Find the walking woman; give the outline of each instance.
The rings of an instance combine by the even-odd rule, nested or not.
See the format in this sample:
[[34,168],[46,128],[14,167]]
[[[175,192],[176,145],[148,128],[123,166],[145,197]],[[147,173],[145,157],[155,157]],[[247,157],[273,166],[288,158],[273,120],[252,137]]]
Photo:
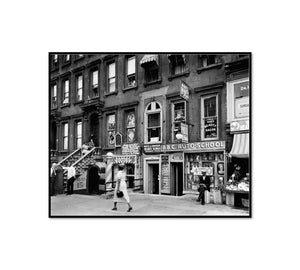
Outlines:
[[[119,165],[119,170],[116,176],[116,184],[114,192],[114,206],[112,210],[117,210],[117,203],[125,200],[126,201],[128,205],[128,209],[127,212],[129,212],[133,209],[131,205],[130,206],[130,201],[129,196],[127,190],[126,178],[126,174],[124,170],[124,165],[122,164]],[[122,191],[124,195],[123,196],[122,198],[118,198],[116,194],[120,191]]]

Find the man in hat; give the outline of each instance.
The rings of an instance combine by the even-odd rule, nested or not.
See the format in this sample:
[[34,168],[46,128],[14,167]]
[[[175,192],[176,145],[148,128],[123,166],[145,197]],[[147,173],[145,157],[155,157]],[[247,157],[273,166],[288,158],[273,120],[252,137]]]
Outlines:
[[67,165],[68,165],[67,167],[63,167],[64,170],[67,170],[67,195],[69,195],[73,194],[73,185],[75,180],[76,172],[75,168],[72,166],[70,162],[68,162]]
[[204,205],[205,203],[205,190],[211,191],[210,190],[210,179],[207,175],[206,177],[206,171],[203,170],[202,173],[202,175],[200,176],[198,192],[199,192],[199,195],[197,201],[202,203],[200,204]]
[[51,196],[55,196],[55,186],[56,174],[56,170],[55,172],[56,166],[58,164],[54,163],[53,163],[51,168],[50,169],[50,194]]

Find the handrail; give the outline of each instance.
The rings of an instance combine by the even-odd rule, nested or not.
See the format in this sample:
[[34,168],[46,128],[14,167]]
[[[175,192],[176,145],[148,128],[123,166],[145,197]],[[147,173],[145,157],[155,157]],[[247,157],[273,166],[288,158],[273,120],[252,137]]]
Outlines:
[[69,155],[59,162],[57,165],[59,165],[65,161],[70,157],[79,151],[81,151],[81,148],[79,148],[74,151]]
[[96,148],[97,147],[93,147],[89,152],[77,160],[72,166],[75,166],[80,162],[86,157],[92,153]]

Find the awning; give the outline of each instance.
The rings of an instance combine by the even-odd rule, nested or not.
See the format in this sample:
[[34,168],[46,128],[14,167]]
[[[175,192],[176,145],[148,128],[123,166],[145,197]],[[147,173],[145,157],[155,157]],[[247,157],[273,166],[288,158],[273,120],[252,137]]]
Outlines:
[[140,64],[141,66],[147,63],[153,62],[157,62],[155,63],[158,64],[158,55],[154,54],[155,55],[151,54],[148,54],[144,55],[144,56],[140,62]]
[[243,133],[241,134],[234,134],[233,145],[230,153],[228,154],[233,157],[244,158],[248,158],[249,156],[249,133]]
[[178,54],[180,55],[176,54],[168,54],[168,56],[169,60],[170,60],[172,56],[176,58],[174,59],[181,58],[184,64],[186,63],[185,55],[183,54]]

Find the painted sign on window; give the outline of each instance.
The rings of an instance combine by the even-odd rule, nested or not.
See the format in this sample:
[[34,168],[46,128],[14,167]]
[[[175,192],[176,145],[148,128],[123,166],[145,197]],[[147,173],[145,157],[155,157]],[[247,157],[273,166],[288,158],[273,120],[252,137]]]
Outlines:
[[215,117],[211,117],[213,118],[205,118],[204,121],[204,138],[216,138],[217,136],[217,118]]

